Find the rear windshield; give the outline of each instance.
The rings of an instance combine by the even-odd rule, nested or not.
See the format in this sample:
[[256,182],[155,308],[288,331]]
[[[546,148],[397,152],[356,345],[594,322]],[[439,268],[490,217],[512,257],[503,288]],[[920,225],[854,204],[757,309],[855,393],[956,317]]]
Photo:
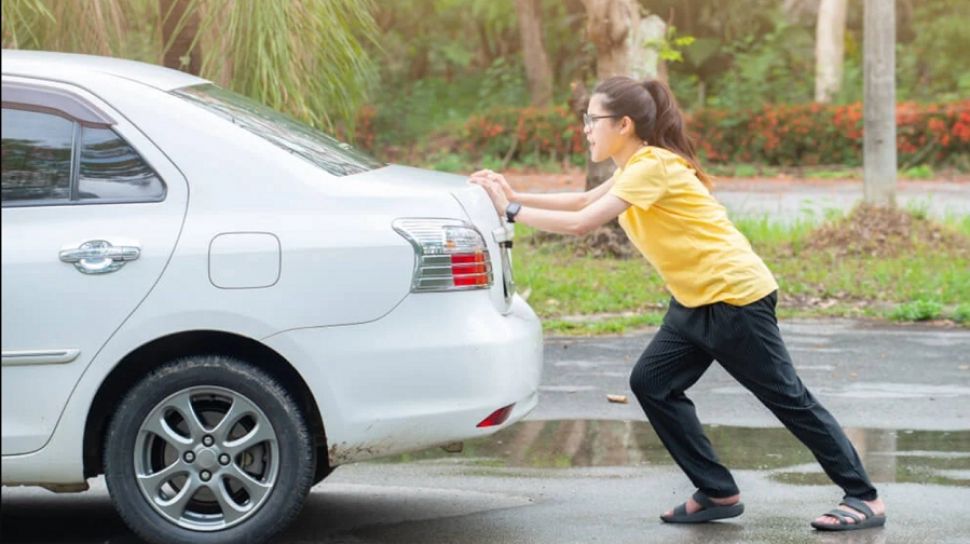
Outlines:
[[318,130],[310,127],[242,95],[211,84],[203,84],[173,91],[176,95],[217,114],[239,126],[315,164],[335,176],[345,176],[379,168],[384,164]]

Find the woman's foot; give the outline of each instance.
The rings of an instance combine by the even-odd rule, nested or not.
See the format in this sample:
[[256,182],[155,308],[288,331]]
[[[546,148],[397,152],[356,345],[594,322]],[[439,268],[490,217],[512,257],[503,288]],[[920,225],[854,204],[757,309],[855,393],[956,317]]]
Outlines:
[[686,502],[678,506],[661,516],[661,520],[667,523],[684,524],[702,523],[736,517],[742,515],[745,506],[740,502],[740,495],[717,499],[706,496],[703,492],[698,491]]
[[[740,494],[737,494],[730,497],[722,498],[709,498],[712,502],[719,506],[728,506],[736,504],[740,501]],[[692,514],[701,510],[703,507],[692,496],[686,503],[686,514]],[[674,515],[674,510],[670,509],[664,515],[664,517],[670,517]]]
[[[813,522],[813,526],[830,526],[851,525],[856,523],[856,518],[864,520],[868,517],[867,513],[863,512],[842,502],[837,508],[851,514],[851,516],[846,516],[844,521],[833,516],[825,515],[819,517]],[[873,516],[885,516],[886,509],[883,500],[877,499],[870,501],[861,501],[872,510]]]

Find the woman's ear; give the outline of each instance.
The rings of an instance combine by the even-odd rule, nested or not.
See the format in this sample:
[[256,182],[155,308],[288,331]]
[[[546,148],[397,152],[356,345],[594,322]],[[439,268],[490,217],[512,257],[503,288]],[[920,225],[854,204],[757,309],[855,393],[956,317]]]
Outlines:
[[628,116],[624,116],[621,120],[621,127],[620,131],[621,135],[627,136],[633,134],[635,131],[635,125],[632,119]]

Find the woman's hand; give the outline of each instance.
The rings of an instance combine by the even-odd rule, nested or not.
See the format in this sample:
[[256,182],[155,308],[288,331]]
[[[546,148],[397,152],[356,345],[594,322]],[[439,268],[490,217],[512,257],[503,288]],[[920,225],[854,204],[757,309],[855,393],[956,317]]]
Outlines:
[[499,182],[492,177],[485,175],[477,175],[478,171],[469,178],[469,182],[480,186],[484,188],[488,194],[499,216],[504,218],[507,206],[509,205],[509,200]]
[[508,201],[513,202],[519,200],[517,194],[502,174],[487,169],[483,169],[472,174],[471,177],[484,177],[497,182]]

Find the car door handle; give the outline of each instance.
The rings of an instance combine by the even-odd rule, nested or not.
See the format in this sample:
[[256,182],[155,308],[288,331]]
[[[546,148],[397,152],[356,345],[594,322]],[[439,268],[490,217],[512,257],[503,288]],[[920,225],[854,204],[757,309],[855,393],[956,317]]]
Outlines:
[[85,274],[102,274],[116,271],[129,261],[137,259],[140,255],[140,248],[136,246],[115,246],[104,240],[95,240],[83,243],[77,248],[61,250],[59,254],[60,261],[74,264],[77,270]]

